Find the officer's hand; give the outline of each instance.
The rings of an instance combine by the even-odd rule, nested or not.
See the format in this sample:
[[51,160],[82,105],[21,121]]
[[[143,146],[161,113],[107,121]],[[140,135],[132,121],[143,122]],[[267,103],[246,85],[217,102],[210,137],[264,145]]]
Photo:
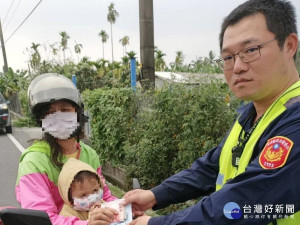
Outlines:
[[154,195],[152,191],[148,190],[136,189],[137,190],[133,190],[126,193],[123,197],[125,200],[120,204],[125,205],[132,203],[132,207],[133,217],[140,216],[144,214],[144,210],[145,211],[151,208],[156,204],[156,200]]
[[129,223],[128,225],[147,225],[149,220],[151,217],[146,215],[142,216],[141,216]]

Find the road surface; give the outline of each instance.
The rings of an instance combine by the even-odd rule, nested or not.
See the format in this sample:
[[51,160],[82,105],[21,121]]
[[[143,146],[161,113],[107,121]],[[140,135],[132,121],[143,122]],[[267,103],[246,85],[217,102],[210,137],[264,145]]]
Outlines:
[[18,201],[16,201],[14,189],[17,176],[18,166],[19,159],[22,151],[32,144],[28,141],[41,137],[41,128],[17,128],[13,127],[13,134],[7,134],[0,129],[0,206],[12,206],[19,207]]

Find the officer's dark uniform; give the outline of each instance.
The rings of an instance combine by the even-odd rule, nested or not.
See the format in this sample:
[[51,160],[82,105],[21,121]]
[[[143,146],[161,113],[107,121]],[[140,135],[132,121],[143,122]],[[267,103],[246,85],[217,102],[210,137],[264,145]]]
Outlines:
[[[276,114],[279,110],[283,109],[277,117],[272,118],[271,122],[264,130],[258,138],[253,150],[251,158],[246,166],[245,171],[228,180],[224,180],[224,174],[220,174],[220,157],[223,146],[227,142],[227,138],[218,146],[212,149],[204,156],[196,160],[190,168],[182,171],[166,180],[158,186],[152,189],[157,202],[153,209],[162,208],[174,203],[178,203],[201,196],[210,195],[202,198],[197,204],[184,210],[176,212],[166,216],[156,217],[150,219],[147,225],[168,225],[183,224],[206,225],[223,225],[228,224],[232,225],[257,224],[285,224],[289,225],[300,224],[299,216],[300,204],[300,182],[299,178],[300,172],[300,80],[291,87],[294,91],[294,95],[284,102],[280,99],[282,104],[271,113]],[[252,102],[246,106],[245,110],[239,118],[238,123],[246,133],[250,131],[257,113],[256,112]],[[239,205],[242,213],[239,219],[230,219],[224,215],[224,207],[228,202],[233,202]],[[259,205],[263,206],[261,212],[255,212],[255,208]],[[263,117],[259,123],[263,124],[267,122]],[[217,185],[221,185],[221,189],[215,192]],[[256,132],[256,128],[251,135],[252,136]],[[283,209],[280,211],[274,211],[277,209]],[[294,218],[290,218],[292,213]],[[289,216],[286,220],[284,216]]]

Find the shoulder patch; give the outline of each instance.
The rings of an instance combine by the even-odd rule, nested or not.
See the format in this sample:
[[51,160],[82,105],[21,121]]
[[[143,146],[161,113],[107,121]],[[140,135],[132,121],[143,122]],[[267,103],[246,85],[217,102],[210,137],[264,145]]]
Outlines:
[[289,139],[285,137],[280,136],[276,136],[268,140],[264,148],[259,157],[259,162],[262,168],[267,169],[274,169],[282,167],[285,164],[293,145],[293,142]]

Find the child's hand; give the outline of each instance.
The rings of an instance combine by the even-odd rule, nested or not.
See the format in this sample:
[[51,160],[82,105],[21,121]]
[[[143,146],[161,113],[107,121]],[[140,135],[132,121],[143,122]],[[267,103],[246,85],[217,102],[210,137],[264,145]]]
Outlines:
[[90,211],[90,212],[94,210],[96,208],[101,208],[101,204],[104,202],[100,201],[95,203],[91,206]]
[[103,208],[95,207],[94,209],[90,211],[90,218],[88,224],[89,225],[108,225],[112,223],[114,219],[118,214],[118,211],[114,209],[110,208]]

